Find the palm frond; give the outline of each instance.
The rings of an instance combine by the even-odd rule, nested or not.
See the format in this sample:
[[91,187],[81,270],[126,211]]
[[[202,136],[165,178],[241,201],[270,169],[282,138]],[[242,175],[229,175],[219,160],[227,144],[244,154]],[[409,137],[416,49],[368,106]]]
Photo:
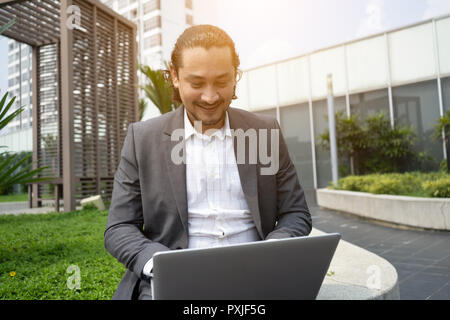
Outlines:
[[16,20],[16,18],[14,18],[1,27],[0,28],[0,35],[5,31],[11,27],[11,26],[15,24]]

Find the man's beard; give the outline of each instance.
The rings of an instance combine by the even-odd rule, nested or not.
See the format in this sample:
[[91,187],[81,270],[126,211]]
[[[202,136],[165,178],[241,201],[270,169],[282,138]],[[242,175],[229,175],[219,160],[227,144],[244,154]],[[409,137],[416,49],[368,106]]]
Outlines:
[[[208,126],[213,126],[217,124],[225,118],[225,114],[226,110],[225,108],[217,120],[216,119],[212,119],[208,121],[203,120],[199,119],[197,115],[193,113],[192,114],[195,120],[198,121],[202,121],[202,124]],[[208,104],[200,102],[194,102],[193,104],[196,106],[207,108],[214,108],[219,107],[219,108],[226,102],[223,98],[216,103],[214,104]],[[231,100],[228,102],[231,103]]]

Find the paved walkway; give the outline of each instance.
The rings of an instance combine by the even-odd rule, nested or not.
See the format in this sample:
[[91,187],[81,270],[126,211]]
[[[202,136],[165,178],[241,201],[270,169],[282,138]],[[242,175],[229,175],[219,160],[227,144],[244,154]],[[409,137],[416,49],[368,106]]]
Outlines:
[[342,239],[372,252],[388,260],[397,270],[399,278],[400,296],[401,300],[424,300],[428,299],[435,300],[450,300],[450,232],[417,231],[413,230],[403,230],[366,221],[357,217],[318,207],[312,192],[307,192],[307,199],[311,212],[314,227],[329,233],[336,232],[342,234]]
[[[0,202],[0,215],[5,214],[11,214],[16,215],[24,213],[32,214],[37,213],[42,213],[55,212],[55,209],[53,205],[54,201],[48,200],[43,200],[44,207],[34,208],[28,208],[28,202]],[[62,210],[62,208],[59,209]]]

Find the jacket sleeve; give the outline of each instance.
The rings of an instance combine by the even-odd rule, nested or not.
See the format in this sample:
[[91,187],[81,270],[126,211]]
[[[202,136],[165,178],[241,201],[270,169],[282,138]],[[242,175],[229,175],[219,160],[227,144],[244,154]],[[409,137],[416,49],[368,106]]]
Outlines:
[[275,129],[279,129],[279,169],[276,174],[277,192],[277,223],[273,231],[268,234],[266,239],[276,239],[293,237],[306,236],[311,232],[312,226],[312,221],[305,197],[304,191],[299,182],[295,168],[289,156],[288,150],[279,125],[277,120],[275,120]]
[[151,259],[156,252],[170,250],[166,246],[148,239],[143,233],[143,215],[138,165],[136,159],[134,139],[133,124],[130,124],[121,152],[121,158],[115,175],[112,196],[104,238],[104,244],[107,251],[126,267],[137,275],[141,280],[145,278],[142,272],[145,264]]

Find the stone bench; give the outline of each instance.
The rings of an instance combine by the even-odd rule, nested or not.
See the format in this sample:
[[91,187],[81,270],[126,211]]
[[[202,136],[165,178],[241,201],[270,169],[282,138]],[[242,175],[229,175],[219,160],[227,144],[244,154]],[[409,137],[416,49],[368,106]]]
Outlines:
[[[375,254],[341,239],[339,243],[329,268],[317,297],[317,300],[399,300],[400,296],[398,282],[398,276],[395,267],[386,260]],[[310,235],[320,235],[325,233],[314,228]]]

